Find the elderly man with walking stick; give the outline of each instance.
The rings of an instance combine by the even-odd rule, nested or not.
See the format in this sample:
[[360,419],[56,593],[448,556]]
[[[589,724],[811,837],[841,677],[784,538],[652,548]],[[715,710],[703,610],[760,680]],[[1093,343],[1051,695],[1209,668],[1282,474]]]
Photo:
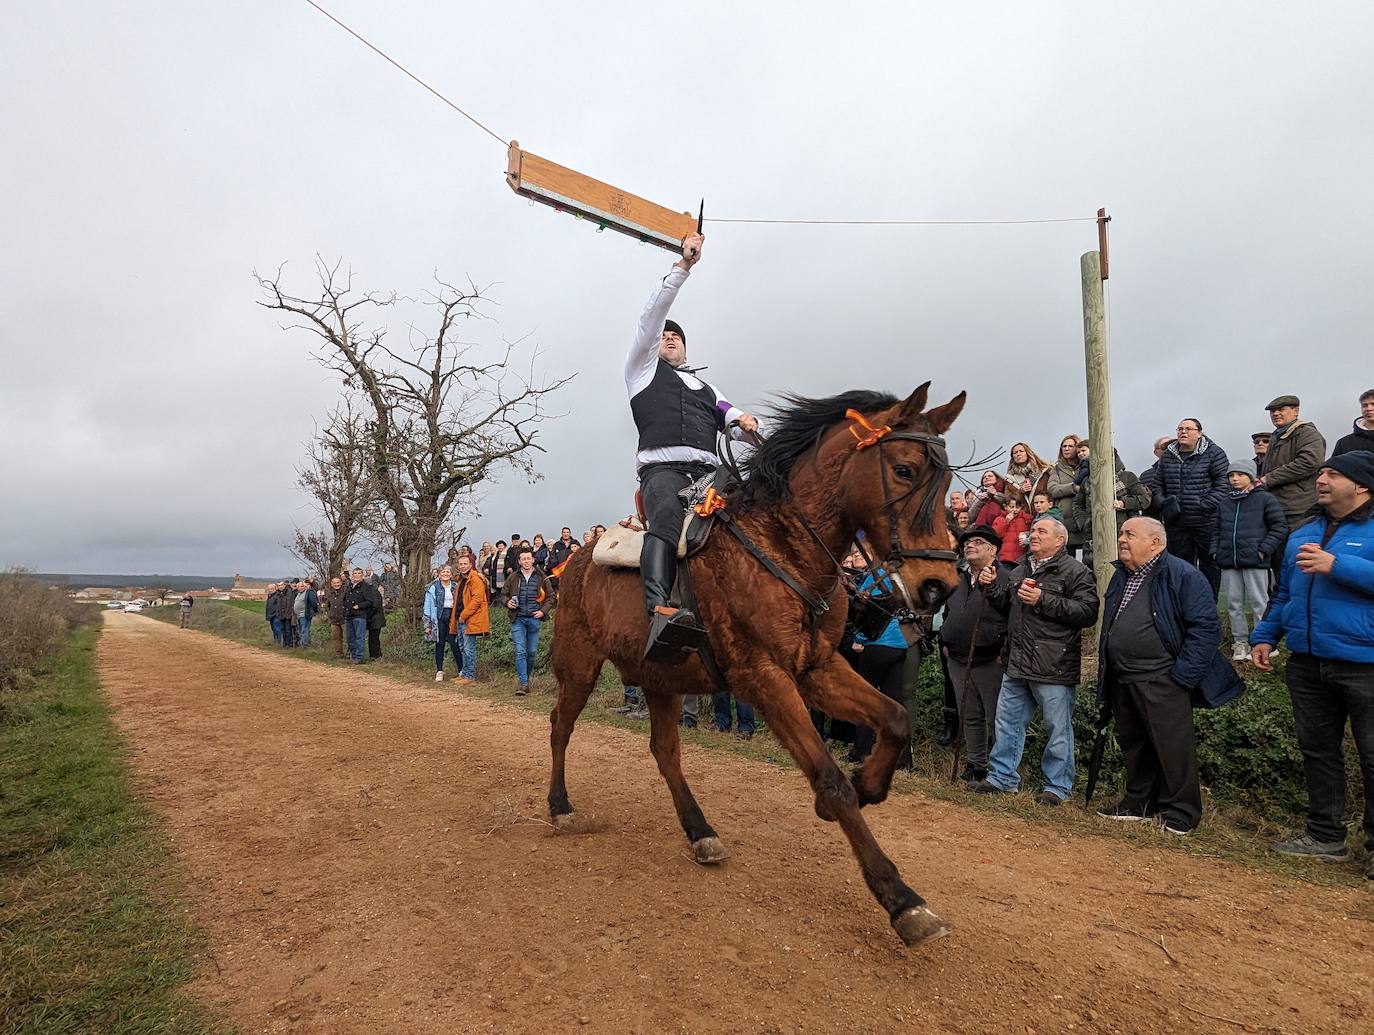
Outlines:
[[999,693],[1004,673],[1003,652],[1007,628],[1006,616],[988,603],[988,591],[1007,592],[1007,571],[996,562],[1002,543],[996,532],[985,526],[976,526],[960,535],[958,543],[969,568],[949,597],[940,630],[941,651],[946,659],[956,696],[967,762],[958,779],[967,783],[985,780]]

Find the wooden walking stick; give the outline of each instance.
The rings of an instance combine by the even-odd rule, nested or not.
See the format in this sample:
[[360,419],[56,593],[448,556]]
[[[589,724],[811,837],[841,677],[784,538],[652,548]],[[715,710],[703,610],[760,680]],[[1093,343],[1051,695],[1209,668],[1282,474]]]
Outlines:
[[958,769],[962,751],[962,746],[965,735],[965,719],[967,707],[968,694],[972,681],[972,663],[986,600],[985,587],[979,582],[979,601],[973,629],[971,633],[969,650],[966,658],[963,683],[959,697],[959,735],[955,743],[950,778],[951,783],[958,783]]

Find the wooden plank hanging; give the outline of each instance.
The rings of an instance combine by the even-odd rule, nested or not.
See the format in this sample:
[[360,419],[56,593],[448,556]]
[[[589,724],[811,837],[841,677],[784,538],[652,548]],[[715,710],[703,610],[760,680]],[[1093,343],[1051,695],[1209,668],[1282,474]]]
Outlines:
[[680,252],[683,239],[698,229],[698,219],[689,212],[679,213],[520,149],[517,141],[510,141],[506,181],[517,194],[591,222],[600,229],[611,229],[645,243],[651,243],[673,252]]

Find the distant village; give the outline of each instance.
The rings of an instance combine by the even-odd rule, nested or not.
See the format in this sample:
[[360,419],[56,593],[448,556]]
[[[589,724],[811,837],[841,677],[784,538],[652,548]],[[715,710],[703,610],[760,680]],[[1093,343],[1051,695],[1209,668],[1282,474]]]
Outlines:
[[225,601],[236,600],[266,600],[268,582],[251,580],[236,574],[228,587],[210,586],[198,589],[172,589],[159,585],[133,585],[118,587],[92,586],[76,588],[70,586],[64,587],[73,599],[98,603],[144,601],[153,606],[163,602],[175,602],[188,593],[194,598]]

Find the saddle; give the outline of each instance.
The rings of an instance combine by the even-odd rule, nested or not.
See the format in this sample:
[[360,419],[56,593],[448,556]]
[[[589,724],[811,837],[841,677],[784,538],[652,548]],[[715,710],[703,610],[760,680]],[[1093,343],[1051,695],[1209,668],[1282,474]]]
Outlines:
[[[686,509],[678,540],[677,556],[679,560],[693,556],[704,547],[716,522],[716,514],[725,507],[728,494],[738,487],[731,469],[723,465],[679,493]],[[593,563],[605,567],[638,570],[645,531],[622,523],[611,527],[598,537],[593,548]]]

